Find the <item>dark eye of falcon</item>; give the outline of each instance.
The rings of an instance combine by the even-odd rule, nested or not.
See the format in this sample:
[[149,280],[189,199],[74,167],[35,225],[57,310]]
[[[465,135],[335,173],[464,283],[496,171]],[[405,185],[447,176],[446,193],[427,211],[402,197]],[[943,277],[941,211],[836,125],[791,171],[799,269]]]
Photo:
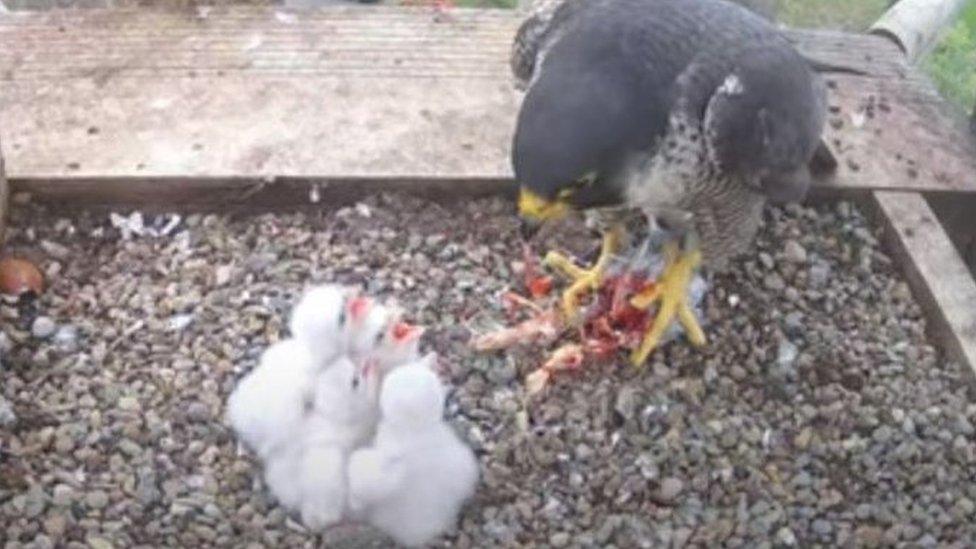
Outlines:
[[592,185],[596,182],[597,178],[596,172],[589,172],[578,179],[574,182],[575,186],[579,187],[583,187]]

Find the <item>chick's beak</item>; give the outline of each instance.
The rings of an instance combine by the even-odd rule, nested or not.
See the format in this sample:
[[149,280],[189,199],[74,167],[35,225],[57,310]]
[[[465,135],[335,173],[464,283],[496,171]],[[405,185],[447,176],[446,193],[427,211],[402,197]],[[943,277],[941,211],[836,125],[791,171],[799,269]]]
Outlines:
[[395,342],[400,343],[411,342],[421,337],[425,330],[422,326],[415,325],[400,321],[395,324],[391,327],[391,334]]
[[358,323],[363,320],[371,307],[372,303],[370,299],[366,297],[358,296],[349,300],[347,305],[349,317],[352,319],[353,323]]

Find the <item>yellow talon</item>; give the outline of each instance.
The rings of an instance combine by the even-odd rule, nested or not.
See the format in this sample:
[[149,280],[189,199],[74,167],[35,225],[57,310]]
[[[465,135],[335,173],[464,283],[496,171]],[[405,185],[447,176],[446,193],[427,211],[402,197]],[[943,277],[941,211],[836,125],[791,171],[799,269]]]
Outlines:
[[644,311],[657,301],[661,302],[654,321],[644,337],[640,345],[631,355],[631,361],[635,366],[642,367],[651,352],[658,346],[661,338],[673,322],[675,317],[681,322],[689,341],[696,346],[704,346],[706,339],[704,333],[698,322],[688,301],[688,291],[689,285],[701,260],[701,252],[697,249],[681,254],[678,249],[677,244],[672,242],[664,247],[665,267],[661,277],[654,286],[638,294],[631,299],[631,305]]
[[560,271],[574,282],[562,293],[562,306],[564,317],[567,321],[575,320],[580,296],[586,292],[597,290],[602,282],[603,276],[613,256],[618,250],[623,234],[623,226],[616,225],[604,234],[599,258],[590,269],[585,269],[578,266],[566,256],[554,251],[550,251],[543,260],[546,265]]

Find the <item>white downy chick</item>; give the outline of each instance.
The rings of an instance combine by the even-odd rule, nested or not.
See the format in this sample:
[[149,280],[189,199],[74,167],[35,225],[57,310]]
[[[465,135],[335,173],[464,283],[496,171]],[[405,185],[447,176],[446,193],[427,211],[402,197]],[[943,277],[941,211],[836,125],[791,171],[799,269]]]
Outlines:
[[363,329],[354,336],[350,348],[355,360],[360,360],[378,370],[380,379],[396,367],[420,360],[419,344],[424,331],[422,327],[409,324],[401,320],[402,314],[397,304],[374,304]]
[[399,543],[410,546],[422,545],[454,527],[461,505],[473,495],[478,479],[478,467],[474,454],[457,436],[442,417],[446,391],[433,370],[436,355],[430,354],[419,361],[394,369],[383,382],[380,397],[381,418],[374,444],[353,453],[349,463],[349,503],[351,511],[386,533]]
[[299,436],[309,397],[312,377],[318,369],[331,362],[346,349],[346,301],[353,295],[349,289],[333,285],[322,285],[306,292],[295,307],[291,319],[292,338],[283,340],[272,345],[263,353],[257,367],[241,380],[229,398],[227,406],[227,418],[237,435],[264,460],[276,449],[292,442]]
[[349,301],[348,309],[351,319],[348,329],[348,352],[354,361],[361,361],[373,353],[381,341],[383,334],[393,317],[394,310],[370,297],[359,296]]
[[322,368],[331,363],[338,357],[348,352],[351,327],[361,320],[356,316],[368,313],[368,303],[364,309],[353,305],[364,299],[351,288],[330,284],[311,287],[303,295],[294,309],[289,323],[289,327],[293,338],[306,344]]
[[[342,357],[321,373],[316,383],[314,409],[307,420],[304,432],[303,453],[297,477],[302,487],[301,516],[306,526],[314,530],[319,530],[337,522],[346,515],[348,458],[353,451],[367,442],[376,425],[372,419],[379,386],[375,370],[359,366],[347,357]],[[286,485],[283,491],[288,492],[293,487]]]
[[300,433],[310,372],[315,363],[307,347],[295,340],[289,339],[274,344],[264,352],[257,367],[241,380],[229,398],[227,406],[227,417],[237,436],[261,458],[265,459]]

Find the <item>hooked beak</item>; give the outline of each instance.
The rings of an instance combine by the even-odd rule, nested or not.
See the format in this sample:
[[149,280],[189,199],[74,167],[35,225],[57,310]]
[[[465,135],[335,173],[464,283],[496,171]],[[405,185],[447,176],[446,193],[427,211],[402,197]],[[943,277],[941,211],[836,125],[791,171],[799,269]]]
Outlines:
[[547,199],[523,187],[520,191],[518,201],[518,211],[521,219],[520,232],[523,238],[527,240],[536,234],[543,223],[547,221],[561,218],[567,215],[572,208],[566,199],[569,195],[563,195],[554,200]]

